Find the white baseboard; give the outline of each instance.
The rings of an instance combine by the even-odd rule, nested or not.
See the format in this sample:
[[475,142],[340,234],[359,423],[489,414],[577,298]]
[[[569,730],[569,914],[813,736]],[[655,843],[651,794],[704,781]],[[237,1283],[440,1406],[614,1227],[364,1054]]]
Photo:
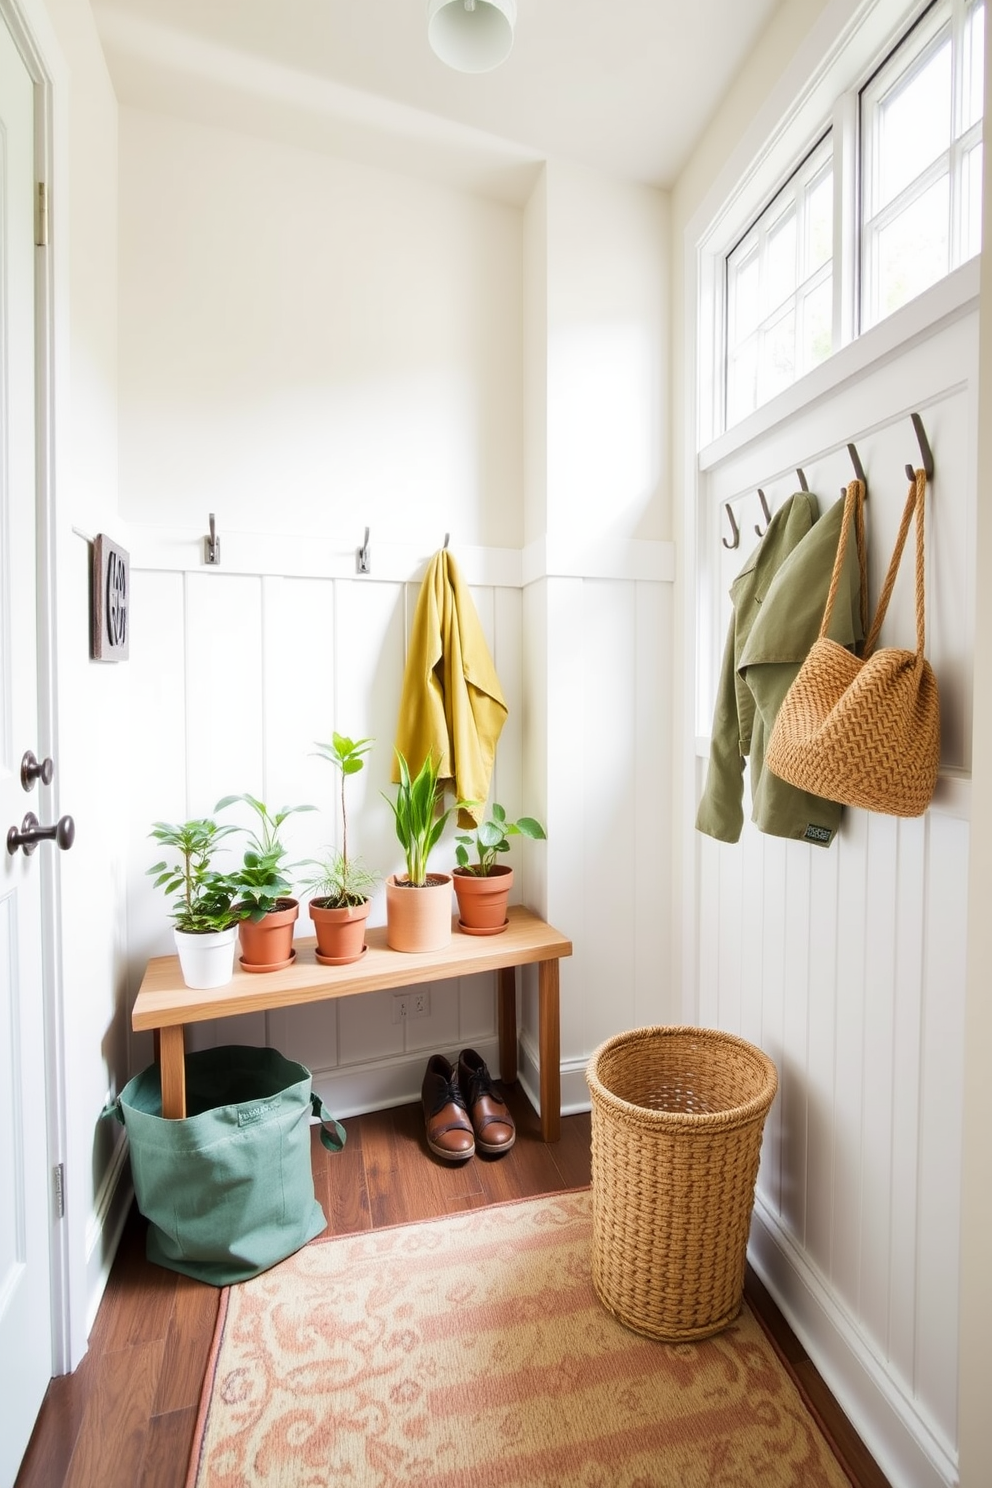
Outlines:
[[[588,1111],[591,1105],[585,1074],[588,1059],[562,1061],[561,1068],[561,1115],[570,1115]],[[518,1078],[523,1089],[535,1110],[540,1112],[540,1066],[537,1046],[527,1032],[522,1032],[519,1039],[518,1052]]]
[[955,1488],[959,1481],[956,1447],[919,1413],[919,1407],[871,1348],[832,1294],[830,1288],[757,1195],[747,1256],[844,1412],[894,1488]]
[[[312,1085],[330,1111],[338,1119],[396,1107],[421,1101],[421,1086],[430,1053],[422,1052],[399,1055],[394,1059],[312,1071]],[[474,1042],[472,1046],[486,1062],[494,1077],[499,1077],[498,1042],[493,1038]],[[454,1063],[460,1050],[456,1047],[436,1049]]]
[[[335,1117],[339,1119],[418,1102],[428,1055],[422,1052],[400,1056],[393,1060],[313,1071],[313,1087]],[[590,1110],[590,1101],[584,1073],[587,1061],[564,1062],[562,1066],[562,1115]],[[525,1035],[520,1038],[518,1053],[518,1081],[535,1110],[540,1113],[540,1085],[537,1049]],[[498,1040],[494,1037],[487,1040],[475,1041],[473,1046],[486,1062],[495,1077],[499,1076]],[[437,1050],[454,1063],[459,1052],[458,1047]]]
[[86,1227],[86,1337],[92,1329],[107,1283],[133,1197],[128,1143],[125,1137],[118,1143],[95,1200],[95,1205]]

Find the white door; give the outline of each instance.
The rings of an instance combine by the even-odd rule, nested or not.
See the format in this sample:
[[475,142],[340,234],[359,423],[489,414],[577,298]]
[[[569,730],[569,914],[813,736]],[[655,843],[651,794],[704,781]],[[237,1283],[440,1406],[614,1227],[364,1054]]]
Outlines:
[[47,792],[39,781],[27,792],[21,781],[21,759],[28,749],[38,754],[38,695],[35,442],[35,249],[34,88],[6,25],[0,20],[0,808],[0,1118],[0,1488],[13,1483],[52,1371],[49,1174],[47,1153],[42,945],[41,858],[54,849],[47,841],[33,854],[6,851],[7,832],[31,810],[47,825],[44,804]]

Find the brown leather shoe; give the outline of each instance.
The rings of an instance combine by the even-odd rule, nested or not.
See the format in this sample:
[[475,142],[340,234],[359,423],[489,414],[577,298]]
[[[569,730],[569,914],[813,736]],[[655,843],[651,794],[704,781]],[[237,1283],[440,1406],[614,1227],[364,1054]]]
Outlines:
[[456,1073],[446,1058],[438,1053],[429,1059],[423,1080],[422,1093],[427,1143],[432,1153],[445,1160],[459,1162],[472,1157],[475,1151],[472,1126],[467,1116],[465,1100],[459,1088]]
[[466,1049],[460,1054],[458,1066],[458,1082],[468,1108],[478,1150],[489,1155],[498,1155],[511,1150],[515,1140],[515,1127],[512,1116],[504,1100],[494,1089],[489,1071],[484,1061],[474,1050]]

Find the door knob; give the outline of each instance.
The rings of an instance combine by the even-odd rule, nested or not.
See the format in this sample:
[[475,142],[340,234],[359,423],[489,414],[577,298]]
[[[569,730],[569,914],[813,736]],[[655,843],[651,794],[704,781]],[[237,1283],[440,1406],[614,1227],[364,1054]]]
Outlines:
[[37,779],[41,779],[42,783],[47,786],[51,783],[54,772],[53,760],[48,756],[39,763],[33,751],[29,750],[23,755],[20,768],[20,777],[23,789],[31,792]]
[[44,827],[40,825],[36,816],[31,812],[27,812],[19,829],[13,825],[9,830],[7,836],[7,852],[12,855],[21,847],[27,856],[34,852],[39,842],[47,840],[54,840],[60,849],[66,850],[73,845],[75,831],[74,822],[71,816],[65,815],[55,824]]

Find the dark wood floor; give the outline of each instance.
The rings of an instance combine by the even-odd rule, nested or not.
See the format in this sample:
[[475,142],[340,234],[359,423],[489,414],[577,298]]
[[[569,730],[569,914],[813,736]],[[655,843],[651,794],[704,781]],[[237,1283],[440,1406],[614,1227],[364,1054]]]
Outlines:
[[[84,1360],[75,1374],[52,1381],[14,1488],[183,1488],[206,1363],[217,1316],[218,1290],[147,1263],[144,1257],[145,1222],[132,1210]],[[590,1119],[588,1114],[564,1118],[560,1143],[544,1144],[534,1112],[517,1089],[508,1094],[519,1132],[514,1150],[498,1160],[479,1157],[457,1168],[433,1159],[426,1148],[418,1105],[347,1120],[348,1139],[344,1152],[330,1156],[313,1136],[315,1186],[332,1234],[344,1234],[480,1207],[496,1202],[587,1186],[590,1180]],[[887,1482],[854,1433],[756,1277],[748,1273],[747,1296],[779,1348],[856,1488],[888,1488]]]

